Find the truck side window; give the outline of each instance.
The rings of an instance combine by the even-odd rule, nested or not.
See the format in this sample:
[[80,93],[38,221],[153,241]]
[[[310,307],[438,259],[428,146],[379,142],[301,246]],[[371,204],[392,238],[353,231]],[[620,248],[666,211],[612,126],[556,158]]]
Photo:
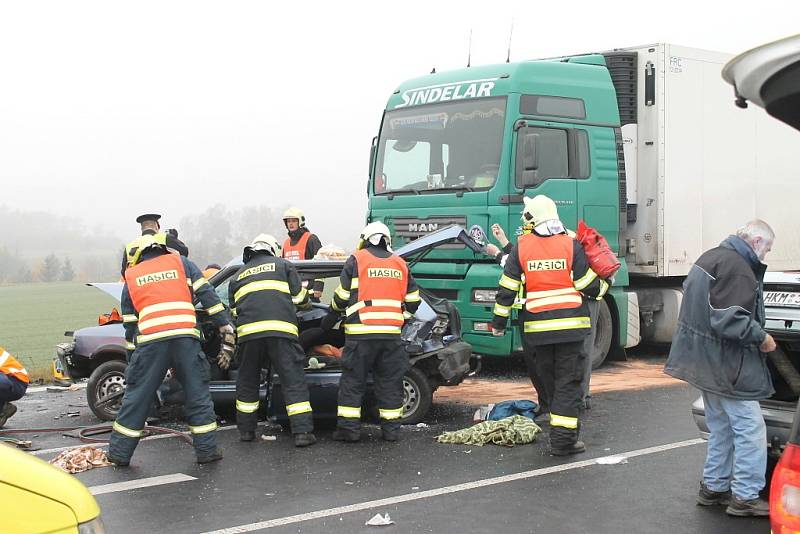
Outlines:
[[585,130],[538,127],[523,127],[518,132],[516,155],[515,185],[521,189],[536,187],[548,179],[561,178],[588,178],[590,171],[590,162],[588,140],[588,135]]

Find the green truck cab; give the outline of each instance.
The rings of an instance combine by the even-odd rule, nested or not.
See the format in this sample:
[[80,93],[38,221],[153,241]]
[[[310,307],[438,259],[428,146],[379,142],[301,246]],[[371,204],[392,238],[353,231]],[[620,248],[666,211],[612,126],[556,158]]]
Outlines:
[[[367,220],[382,220],[392,231],[396,247],[450,224],[488,229],[499,223],[512,241],[521,230],[522,197],[544,194],[556,201],[562,221],[573,230],[581,219],[602,233],[623,264],[601,306],[592,361],[596,368],[610,351],[619,354],[643,341],[669,342],[675,329],[682,296],[681,284],[696,258],[756,216],[768,221],[778,236],[795,234],[794,199],[800,192],[794,176],[800,161],[800,143],[793,132],[775,125],[764,113],[736,113],[720,71],[731,55],[668,44],[654,44],[594,54],[475,67],[431,74],[404,82],[390,96],[371,151]],[[491,258],[455,244],[435,250],[411,267],[423,286],[456,304],[462,316],[463,337],[478,355],[505,356],[522,350],[519,330],[511,327],[502,338],[493,337],[489,327],[500,268]],[[800,269],[800,249],[780,237],[770,257],[771,270]]]
[[[581,218],[604,234],[613,248],[619,249],[619,226],[627,207],[620,208],[622,155],[619,113],[615,90],[603,57],[593,55],[561,61],[543,61],[485,66],[431,75],[404,83],[390,98],[373,152],[369,190],[369,218],[385,222],[394,233],[395,243],[403,243],[453,223],[469,228],[476,224],[486,231],[495,223],[502,225],[510,239],[521,232],[522,197],[543,194],[556,200],[562,220],[573,229]],[[457,304],[463,318],[464,339],[481,355],[507,355],[522,349],[519,330],[513,327],[502,339],[493,337],[489,328],[494,297],[501,269],[491,258],[474,253],[462,246],[454,246],[431,254],[414,266],[413,272],[432,292]],[[622,289],[628,284],[625,260],[604,307],[604,331],[597,337],[602,359],[614,339],[626,339],[625,322],[616,318],[627,316],[627,299]]]

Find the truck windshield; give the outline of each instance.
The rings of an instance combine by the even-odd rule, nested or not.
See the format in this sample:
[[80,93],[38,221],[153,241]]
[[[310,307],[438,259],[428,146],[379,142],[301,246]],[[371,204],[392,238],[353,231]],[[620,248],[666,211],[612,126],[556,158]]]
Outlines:
[[375,194],[398,193],[421,194],[428,192],[445,193],[451,190],[475,190],[491,188],[496,181],[500,163],[505,117],[506,97],[468,100],[389,111],[385,115],[378,147],[374,186]]

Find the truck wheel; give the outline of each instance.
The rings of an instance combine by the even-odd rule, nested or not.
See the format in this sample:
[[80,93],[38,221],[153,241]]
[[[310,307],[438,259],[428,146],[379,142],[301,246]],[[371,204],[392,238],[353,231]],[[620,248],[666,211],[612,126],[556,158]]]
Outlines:
[[610,349],[613,335],[613,322],[610,310],[605,300],[601,300],[599,305],[595,339],[591,356],[592,369],[598,369],[604,362]]
[[[121,406],[122,394],[125,389],[125,372],[127,365],[126,361],[112,360],[99,365],[92,373],[87,384],[87,398],[88,406],[97,417],[105,421],[111,421],[115,419]],[[116,397],[109,402],[109,396]]]
[[423,420],[430,409],[432,402],[433,391],[426,375],[420,370],[415,367],[411,367],[406,373],[403,378],[403,404],[404,412],[401,422],[407,425],[417,424]]

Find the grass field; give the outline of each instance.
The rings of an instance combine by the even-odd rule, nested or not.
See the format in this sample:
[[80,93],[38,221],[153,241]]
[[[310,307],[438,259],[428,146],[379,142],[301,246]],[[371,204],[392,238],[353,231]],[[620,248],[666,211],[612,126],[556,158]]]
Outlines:
[[112,307],[120,308],[116,300],[97,289],[79,283],[67,282],[22,284],[0,287],[0,344],[18,359],[36,376],[48,369],[55,354],[54,346],[58,343],[71,340],[63,332],[97,324],[98,315],[109,312]]

